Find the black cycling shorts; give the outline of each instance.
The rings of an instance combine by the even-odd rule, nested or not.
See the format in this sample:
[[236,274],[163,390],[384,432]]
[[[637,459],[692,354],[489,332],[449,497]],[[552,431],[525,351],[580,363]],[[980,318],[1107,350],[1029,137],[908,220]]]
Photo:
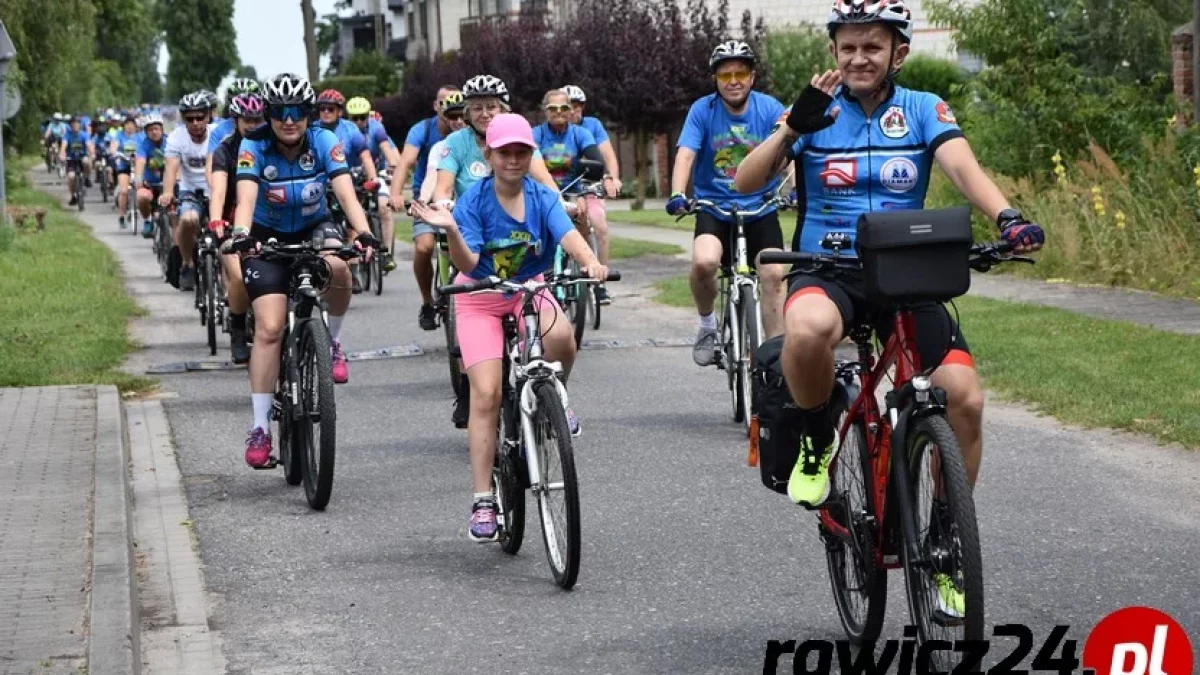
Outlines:
[[[840,273],[844,275],[833,281],[814,276],[800,275],[792,279],[784,312],[785,317],[792,302],[803,294],[816,293],[825,295],[836,305],[843,321],[843,335],[848,334],[855,325],[871,325],[881,343],[885,343],[892,331],[894,312],[888,308],[866,300],[861,276]],[[958,326],[943,304],[934,302],[918,303],[912,308],[917,334],[917,347],[923,368],[952,363],[974,366],[968,345]]]
[[[250,258],[243,261],[243,279],[250,301],[266,295],[277,294],[287,294],[290,289],[290,269],[286,264],[275,261],[270,262],[257,258]],[[317,245],[323,245],[328,240],[333,239],[341,241],[340,229],[332,223],[325,222],[299,232],[280,232],[256,224],[252,226],[250,236],[263,244],[272,238],[283,244],[296,244],[310,241]]]
[[[756,258],[763,249],[783,249],[782,234],[777,212],[773,212],[755,221],[746,221],[744,225],[747,247],[747,254],[751,267],[755,267]],[[706,234],[716,236],[722,243],[722,251],[721,266],[730,267],[734,246],[734,224],[721,221],[709,212],[701,211],[696,214],[693,238]]]

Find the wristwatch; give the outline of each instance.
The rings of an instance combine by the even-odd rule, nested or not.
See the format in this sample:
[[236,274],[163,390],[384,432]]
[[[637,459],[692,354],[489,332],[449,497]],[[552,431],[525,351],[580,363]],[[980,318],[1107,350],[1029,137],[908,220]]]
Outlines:
[[1012,208],[1006,208],[999,213],[996,219],[996,224],[999,229],[1003,230],[1007,224],[1016,221],[1023,221],[1024,218],[1022,214],[1018,209]]

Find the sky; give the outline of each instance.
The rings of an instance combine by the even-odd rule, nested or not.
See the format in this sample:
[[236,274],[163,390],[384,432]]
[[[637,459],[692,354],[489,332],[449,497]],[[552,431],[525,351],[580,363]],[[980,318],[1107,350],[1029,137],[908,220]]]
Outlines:
[[[237,34],[237,46],[242,63],[254,66],[260,78],[267,78],[280,72],[291,71],[302,75],[306,75],[306,59],[303,35],[303,22],[299,0],[235,0],[234,24]],[[312,0],[317,17],[333,12],[334,0]],[[159,60],[160,72],[166,73],[168,57],[164,48]],[[321,71],[326,67],[327,61],[322,58]]]

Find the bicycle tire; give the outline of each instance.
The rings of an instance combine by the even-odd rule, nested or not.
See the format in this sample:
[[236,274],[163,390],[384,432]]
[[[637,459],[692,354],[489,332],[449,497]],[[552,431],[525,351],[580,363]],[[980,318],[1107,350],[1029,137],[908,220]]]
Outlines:
[[443,323],[447,347],[450,378],[455,396],[461,396],[463,374],[459,364],[460,357],[455,355],[457,346],[455,307],[455,296],[448,296],[446,300],[446,312]]
[[724,322],[720,327],[722,358],[727,378],[727,383],[731,397],[733,422],[743,423],[745,408],[741,393],[742,383],[739,376],[738,366],[739,356],[738,351],[737,334],[738,330],[732,325],[737,321],[732,296],[728,296],[729,298],[725,304]]
[[[525,486],[521,479],[519,463],[524,461],[520,455],[521,435],[515,401],[508,391],[502,404],[498,434],[499,441],[493,475],[500,512],[500,548],[507,554],[516,555],[522,546],[525,529]],[[509,447],[509,442],[513,443],[514,447]]]
[[[533,420],[538,445],[539,461],[542,474],[540,485],[535,486],[547,557],[556,584],[564,589],[571,589],[577,581],[580,561],[580,522],[578,485],[573,456],[572,441],[564,409],[556,387],[552,382],[534,383],[537,405]],[[555,523],[547,487],[560,482],[563,496],[562,523]],[[555,480],[551,459],[557,459],[561,480]],[[547,447],[552,436],[554,443],[554,458]]]
[[369,264],[365,260],[360,257],[357,265],[353,266],[353,273],[357,275],[364,292],[372,290],[370,286],[372,278],[369,268]]
[[[599,287],[595,285],[588,286],[589,292],[590,309],[592,313],[592,328],[594,331],[599,330],[601,323],[601,306],[596,297],[596,292]],[[591,248],[598,256],[599,252],[598,243],[594,231],[588,236],[588,241]]]
[[913,418],[905,443],[910,470],[918,528],[917,536],[923,540],[916,543],[923,555],[928,554],[928,535],[931,523],[922,528],[923,517],[927,521],[930,508],[921,505],[920,486],[923,476],[933,474],[924,465],[922,447],[936,447],[942,485],[953,530],[948,536],[952,541],[948,563],[956,568],[950,575],[957,578],[965,597],[966,611],[961,621],[961,631],[944,631],[950,626],[935,626],[930,604],[938,592],[926,566],[918,566],[908,559],[908,546],[902,547],[907,594],[911,620],[918,630],[918,645],[937,639],[984,640],[984,595],[982,573],[982,560],[973,495],[957,440],[948,422],[942,414]]
[[757,321],[757,299],[754,286],[746,285],[739,289],[739,305],[740,309],[739,330],[740,357],[737,364],[737,378],[742,408],[742,422],[748,437],[749,435],[756,389],[752,374],[755,352],[759,341]]
[[[572,283],[567,295],[570,307],[567,311],[571,321],[577,349],[582,346],[582,338],[587,324],[588,312],[588,299],[590,295],[590,286]],[[580,271],[579,263],[571,259],[569,269],[573,274],[578,275]]]
[[369,265],[369,270],[372,277],[372,281],[374,285],[374,293],[377,297],[382,294],[383,286],[383,264],[377,251]]
[[280,462],[283,466],[285,481],[290,486],[299,485],[303,479],[303,458],[308,449],[303,444],[303,436],[295,433],[296,429],[293,417],[294,407],[297,403],[291,399],[290,393],[292,389],[290,385],[295,369],[295,365],[288,354],[294,348],[289,346],[289,336],[285,333],[282,343],[283,349],[276,395],[278,407],[275,411],[278,417],[278,430]]
[[[864,422],[857,420],[850,425],[848,435],[841,440],[838,454],[830,470],[831,492],[827,504],[840,505],[840,521],[851,534],[851,540],[847,540],[821,528],[831,586],[840,621],[849,640],[856,645],[874,642],[880,635],[886,611],[887,591],[887,571],[876,567],[876,545],[878,534],[874,500],[872,467]],[[865,607],[859,617],[852,607],[854,596],[861,596]],[[856,485],[861,493],[856,495],[850,494]],[[847,561],[847,552],[852,558]]]
[[[297,422],[306,444],[303,473],[306,499],[311,509],[320,511],[325,509],[330,499],[334,475],[336,452],[336,412],[332,374],[331,341],[328,331],[319,313],[302,321],[298,343],[297,358],[300,381],[299,390],[303,416]],[[319,427],[315,434],[314,427]]]
[[218,311],[218,286],[217,277],[220,273],[213,255],[204,255],[205,294],[205,314],[207,318],[207,338],[211,356],[215,356],[217,352],[217,327],[219,322]]

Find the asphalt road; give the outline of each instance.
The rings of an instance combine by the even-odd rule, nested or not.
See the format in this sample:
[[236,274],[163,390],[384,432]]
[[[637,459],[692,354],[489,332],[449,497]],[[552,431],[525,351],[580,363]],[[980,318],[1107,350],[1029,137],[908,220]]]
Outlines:
[[[570,391],[585,432],[576,444],[583,519],[582,567],[577,589],[566,593],[553,586],[536,524],[530,523],[525,546],[515,558],[465,537],[471,495],[464,433],[450,426],[450,396],[440,332],[425,333],[416,326],[418,304],[407,253],[381,296],[356,295],[344,328],[344,344],[351,351],[414,343],[433,351],[423,356],[351,363],[351,383],[337,388],[339,449],[333,500],[325,513],[310,512],[300,489],[287,487],[280,472],[255,472],[242,463],[243,443],[251,415],[244,371],[210,371],[162,376],[163,389],[178,395],[166,403],[210,590],[216,599],[213,623],[222,633],[231,673],[454,673],[483,672],[760,673],[767,640],[841,638],[813,516],[761,487],[756,470],[745,466],[746,442],[730,417],[723,373],[696,368],[686,347],[587,350],[579,358]],[[1069,637],[1082,641],[1100,616],[1127,605],[1150,605],[1174,615],[1200,645],[1200,457],[1125,434],[1067,429],[1012,405],[988,404],[983,475],[976,492],[983,546],[989,624],[1027,623],[1040,641],[1056,623],[1072,625]],[[201,327],[188,297],[161,282],[147,241],[118,232],[116,218],[93,190],[84,218],[120,256],[132,294],[149,312],[133,329],[146,348],[131,357],[129,368],[139,371],[166,363],[208,359]],[[685,262],[657,259],[617,264],[625,273],[598,339],[689,338],[694,329],[691,313],[655,305],[646,298],[649,279],[683,272]],[[892,575],[886,636],[899,638],[907,616],[900,575]],[[778,672],[791,672],[786,656]]]

